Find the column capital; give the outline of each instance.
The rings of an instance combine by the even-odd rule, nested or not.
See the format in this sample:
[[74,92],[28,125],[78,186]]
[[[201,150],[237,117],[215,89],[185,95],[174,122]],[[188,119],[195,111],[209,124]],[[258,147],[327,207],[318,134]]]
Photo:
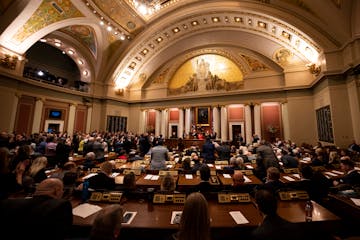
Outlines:
[[22,94],[18,92],[15,92],[14,96],[15,94],[15,98],[16,96],[19,100],[22,96]]
[[78,104],[76,103],[69,103],[69,107],[77,107]]
[[37,103],[37,101],[44,102],[45,102],[45,99],[41,97],[36,97],[35,99]]
[[289,102],[286,100],[282,100],[284,101],[280,101],[280,104],[285,104]]

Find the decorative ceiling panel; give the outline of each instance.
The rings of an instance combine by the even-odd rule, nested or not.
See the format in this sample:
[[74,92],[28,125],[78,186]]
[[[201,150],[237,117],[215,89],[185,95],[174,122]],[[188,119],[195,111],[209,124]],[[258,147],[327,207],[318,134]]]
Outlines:
[[97,45],[96,43],[94,30],[90,27],[81,25],[74,25],[59,30],[74,37],[75,38],[91,51],[94,56],[96,56],[97,50]]
[[49,25],[66,19],[80,17],[84,17],[84,15],[72,4],[70,0],[44,0],[38,8],[34,13],[23,26],[18,29],[17,33],[13,36],[13,40],[19,43],[23,42],[25,39],[35,33]]

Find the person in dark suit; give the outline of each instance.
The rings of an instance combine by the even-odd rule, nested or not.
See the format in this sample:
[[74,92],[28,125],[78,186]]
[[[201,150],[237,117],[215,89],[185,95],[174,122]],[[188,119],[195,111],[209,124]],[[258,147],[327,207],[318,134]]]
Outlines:
[[259,184],[258,189],[265,189],[271,192],[275,195],[277,192],[283,188],[285,188],[285,184],[280,181],[280,171],[275,167],[269,167],[267,170],[266,182],[262,185],[260,185]]
[[210,137],[207,137],[205,142],[202,147],[202,151],[201,154],[203,158],[205,163],[213,163],[215,160],[215,150],[216,152],[215,146],[211,141]]
[[63,184],[61,180],[56,178],[47,178],[38,185],[32,198],[17,198],[7,199],[0,202],[0,211],[1,215],[0,222],[3,236],[11,236],[12,239],[63,239],[68,236],[71,228],[73,219],[71,202],[62,198],[63,192]]
[[217,152],[220,160],[229,160],[230,158],[231,153],[230,151],[230,147],[228,142],[222,142],[220,146],[217,148],[216,149]]
[[255,201],[262,216],[263,216],[263,220],[261,224],[252,232],[252,239],[257,240],[306,240],[325,239],[329,240],[334,239],[331,234],[318,227],[315,229],[316,226],[310,225],[299,225],[295,223],[292,223],[284,219],[277,214],[277,199],[273,193],[267,190],[263,189],[259,190],[255,193]]
[[109,190],[113,190],[115,187],[115,179],[110,176],[112,174],[113,166],[109,161],[108,161],[101,163],[100,171],[97,175],[93,176],[88,179],[89,183],[89,188],[101,190],[104,189]]
[[344,157],[340,160],[340,164],[341,170],[345,171],[345,175],[338,181],[334,181],[334,185],[336,186],[340,184],[345,184],[351,186],[356,185],[360,185],[360,173],[356,170],[355,169],[355,165],[353,161],[351,161],[349,157]]
[[276,157],[272,148],[268,143],[263,140],[262,140],[260,144],[256,149],[257,158],[256,161],[257,166],[255,170],[255,174],[259,179],[263,179],[266,175],[266,170],[270,167],[275,167],[279,169],[280,171],[280,166],[277,157]]
[[208,165],[203,163],[199,170],[200,172],[200,177],[201,181],[198,187],[198,190],[203,193],[210,192],[211,190],[211,186],[209,181],[210,179],[211,174],[210,173],[210,169]]

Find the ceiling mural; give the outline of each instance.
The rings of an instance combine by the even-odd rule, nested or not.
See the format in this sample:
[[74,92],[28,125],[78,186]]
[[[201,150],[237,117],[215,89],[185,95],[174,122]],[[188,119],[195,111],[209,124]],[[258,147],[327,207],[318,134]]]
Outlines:
[[279,64],[284,66],[290,63],[293,56],[293,54],[290,50],[283,48],[279,49],[274,53],[273,59]]
[[97,47],[94,30],[90,27],[81,25],[74,25],[61,29],[60,31],[68,34],[74,37],[75,38],[91,51],[94,56],[96,56],[97,51]]
[[214,54],[205,54],[193,58],[184,63],[175,73],[171,80],[169,82],[169,94],[171,95],[190,92],[201,92],[225,90],[227,91],[238,89],[243,83],[243,74],[237,65],[232,61],[222,56]]
[[144,25],[143,24],[142,22],[134,13],[123,0],[93,0],[94,4],[103,12],[114,21],[122,27],[131,33],[135,32],[137,30]]
[[56,22],[67,19],[72,18],[81,17],[85,16],[72,4],[70,0],[44,0],[38,8],[30,18],[23,26],[18,29],[17,33],[13,36],[13,40],[19,43],[23,42],[26,38],[40,30],[45,27]]

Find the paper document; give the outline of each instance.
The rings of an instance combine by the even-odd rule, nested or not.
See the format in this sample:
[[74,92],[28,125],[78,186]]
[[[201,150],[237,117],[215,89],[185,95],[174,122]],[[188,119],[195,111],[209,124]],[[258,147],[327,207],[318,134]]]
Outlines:
[[340,174],[341,175],[345,173],[340,171],[334,170],[332,170],[333,173]]
[[193,175],[191,174],[185,174],[185,179],[193,179]]
[[360,199],[354,198],[350,198],[354,203],[355,205],[360,206]]
[[338,175],[331,172],[325,172],[325,174],[336,177],[337,175],[338,177]]
[[158,180],[159,179],[159,175],[152,175],[151,180]]
[[229,213],[238,225],[239,224],[245,224],[250,222],[243,216],[243,214],[239,211],[233,211],[229,212]]
[[292,176],[293,176],[300,179],[300,177],[301,179],[300,174],[292,174]]
[[148,180],[152,180],[151,179],[153,175],[149,174],[147,174],[144,178],[144,179]]
[[122,224],[130,224],[133,220],[135,217],[137,213],[138,212],[134,212],[126,211],[123,216],[123,220]]
[[96,175],[98,174],[96,173],[91,173],[87,175],[82,178],[84,180]]
[[173,211],[172,214],[171,218],[171,222],[169,223],[174,224],[180,224],[181,217],[182,213],[182,211]]
[[229,174],[223,174],[223,177],[226,178],[231,178],[231,175]]
[[216,165],[215,167],[217,170],[221,170],[221,166]]
[[288,176],[283,176],[283,178],[289,181],[294,181],[296,180]]
[[246,168],[250,169],[254,169],[254,167],[250,165],[246,165]]
[[166,166],[168,167],[166,168],[172,168],[174,166],[170,164]]
[[118,175],[120,176],[116,176],[115,179],[115,183],[118,184],[123,184],[124,176],[122,175]]
[[245,183],[251,183],[253,181],[250,179],[246,176],[245,177],[244,175]]
[[207,164],[209,168],[210,167],[214,167],[214,165],[212,164]]
[[74,208],[73,207],[72,213],[73,211],[73,215],[80,216],[80,217],[85,218],[101,210],[102,208],[100,206],[94,205],[87,203],[83,203],[85,204],[81,204]]
[[121,173],[115,173],[117,172],[113,173],[112,172],[111,177],[115,178],[116,176],[120,174]]

